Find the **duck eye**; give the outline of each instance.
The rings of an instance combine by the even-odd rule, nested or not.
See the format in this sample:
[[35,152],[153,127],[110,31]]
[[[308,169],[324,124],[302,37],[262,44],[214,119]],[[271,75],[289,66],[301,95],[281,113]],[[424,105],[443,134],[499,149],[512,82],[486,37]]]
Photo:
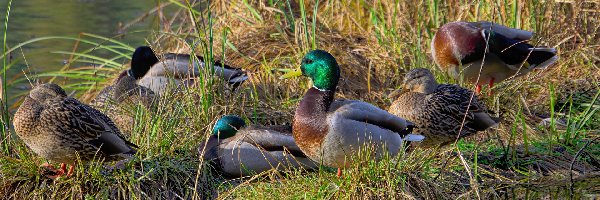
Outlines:
[[305,64],[309,64],[313,63],[313,60],[309,59],[305,59],[304,62]]

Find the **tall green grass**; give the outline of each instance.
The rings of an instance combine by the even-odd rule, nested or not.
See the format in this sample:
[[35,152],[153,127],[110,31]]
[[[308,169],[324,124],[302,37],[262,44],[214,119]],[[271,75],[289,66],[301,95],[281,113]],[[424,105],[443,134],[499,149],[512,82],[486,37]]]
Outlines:
[[[1,117],[2,125],[0,132],[0,137],[1,141],[2,151],[5,154],[9,154],[10,152],[9,146],[11,138],[10,135],[10,119],[8,107],[7,84],[6,80],[7,68],[8,68],[6,56],[3,57],[2,77],[0,81],[1,98],[0,99],[0,113]],[[8,25],[12,0],[8,1],[7,9],[5,17],[4,29],[3,40],[3,54],[6,55],[7,52],[7,47],[6,40],[7,42]]]
[[[338,97],[365,100],[384,108],[391,101],[385,97],[389,88],[398,87],[404,71],[417,67],[431,68],[440,82],[455,82],[435,67],[429,56],[429,42],[439,25],[456,20],[491,20],[514,27],[552,31],[552,23],[544,20],[546,13],[561,16],[566,13],[548,13],[559,8],[552,2],[549,8],[534,5],[539,2],[496,1],[456,2],[433,0],[424,2],[382,1],[282,1],[208,1],[224,7],[203,7],[194,1],[171,1],[173,5],[184,10],[174,19],[183,19],[173,30],[153,32],[158,41],[148,40],[157,51],[169,51],[176,47],[200,54],[210,63],[220,54],[222,61],[240,64],[253,78],[232,93],[211,77],[215,72],[204,72],[199,78],[198,87],[187,88],[183,94],[161,97],[157,111],[134,108],[135,128],[129,139],[140,146],[139,153],[119,169],[102,166],[100,161],[80,165],[74,177],[53,182],[40,175],[40,164],[45,161],[32,153],[22,142],[12,142],[8,153],[0,158],[1,196],[8,198],[129,198],[178,198],[189,199],[212,198],[421,198],[428,199],[483,198],[545,198],[569,195],[563,174],[549,175],[537,168],[545,167],[558,173],[571,163],[564,160],[586,146],[580,156],[572,158],[578,168],[574,181],[575,192],[587,192],[589,183],[596,183],[594,179],[586,179],[585,171],[600,153],[598,144],[585,145],[589,138],[597,137],[598,92],[589,99],[561,104],[563,85],[568,69],[577,69],[588,75],[597,67],[592,61],[581,65],[579,61],[589,49],[561,47],[561,62],[554,69],[500,84],[494,90],[496,97],[482,97],[484,102],[504,120],[498,129],[478,134],[472,138],[461,140],[451,149],[411,149],[397,158],[388,157],[380,162],[374,162],[367,152],[353,158],[357,163],[346,169],[342,178],[335,177],[335,169],[323,167],[312,172],[294,170],[285,173],[272,171],[256,176],[227,180],[212,172],[197,153],[198,144],[203,143],[213,122],[222,114],[238,114],[259,124],[279,124],[291,121],[296,104],[310,84],[305,80],[277,80],[278,69],[296,67],[304,51],[317,48],[327,49],[335,54],[344,71],[367,71],[366,76],[345,76]],[[37,38],[4,51],[4,60],[9,52],[37,41],[52,39],[81,43],[75,51],[58,51],[54,53],[73,57],[61,71],[40,73],[31,78],[59,81],[69,91],[78,91],[77,98],[88,99],[123,68],[134,48],[113,39],[87,34],[78,37],[55,37]],[[548,113],[551,119],[550,128],[539,127],[530,111]],[[551,35],[541,31],[541,37],[551,45],[556,44],[566,36],[557,31]],[[368,84],[369,92],[351,93],[362,85],[352,83]],[[554,122],[565,118],[569,125],[564,129]],[[92,64],[97,67],[72,67],[71,63]],[[105,57],[97,56],[98,49],[111,53]]]

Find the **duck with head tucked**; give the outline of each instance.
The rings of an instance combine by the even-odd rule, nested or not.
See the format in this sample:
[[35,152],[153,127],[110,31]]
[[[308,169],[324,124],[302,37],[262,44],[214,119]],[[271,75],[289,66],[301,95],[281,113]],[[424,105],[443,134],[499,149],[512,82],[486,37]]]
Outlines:
[[489,84],[490,89],[495,82],[500,82],[512,77],[523,75],[535,69],[539,69],[544,68],[554,63],[558,60],[555,49],[551,48],[534,46],[526,42],[532,38],[533,33],[528,31],[511,28],[490,22],[483,21],[479,22],[466,22],[458,21],[445,24],[439,28],[431,42],[431,47],[432,57],[441,70],[447,72],[457,79],[463,78],[468,81],[477,85],[476,93],[479,93],[483,84]]
[[130,136],[135,126],[135,117],[138,106],[141,106],[147,110],[151,110],[156,107],[156,104],[158,100],[158,96],[154,94],[154,92],[148,88],[136,84],[135,78],[128,76],[118,77],[115,84],[105,87],[90,104],[93,107],[101,111],[111,118],[123,134]]
[[435,147],[447,145],[455,141],[459,138],[469,136],[479,131],[483,131],[498,124],[499,119],[492,117],[486,112],[486,108],[470,90],[461,87],[457,85],[443,84],[438,84],[433,75],[428,69],[422,68],[418,68],[410,71],[405,75],[403,88],[404,92],[390,98],[395,99],[389,109],[389,112],[395,115],[411,121],[415,123],[414,133],[425,135],[425,140],[419,145],[427,147]]
[[[157,94],[161,95],[165,92],[169,85],[180,86],[183,84],[192,84],[194,79],[203,73],[207,74],[211,72],[207,67],[203,56],[192,56],[188,54],[181,54],[169,53],[162,55],[160,60],[155,54],[153,50],[147,46],[139,46],[133,53],[131,61],[131,68],[123,72],[120,76],[128,75],[134,77],[139,85],[144,86],[149,88]],[[235,88],[249,78],[241,69],[231,67],[217,61],[212,65],[215,75],[225,80]]]
[[273,169],[282,170],[298,168],[313,169],[319,165],[305,156],[295,142],[291,132],[291,127],[283,125],[277,126],[263,126],[255,125],[247,126],[244,120],[237,116],[233,115],[225,115],[218,120],[213,129],[212,133],[207,142],[198,149],[199,153],[204,156],[204,159],[210,161],[219,170],[230,176],[236,177],[256,174]]
[[[61,168],[57,173],[59,177],[65,174],[70,177],[78,157],[83,163],[99,157],[107,161],[114,161],[129,158],[136,153],[136,145],[126,140],[121,134],[119,130],[108,117],[99,111],[72,98],[67,96],[66,92],[58,85],[49,83],[39,85],[33,88],[15,113],[13,123],[17,134],[29,148],[39,155],[49,160],[61,163]],[[66,172],[66,163],[71,165],[68,172]]]
[[409,122],[368,103],[356,100],[334,100],[334,96],[340,75],[340,69],[337,62],[333,56],[324,50],[314,50],[305,55],[301,63],[300,72],[290,72],[282,77],[286,78],[299,75],[308,76],[313,82],[313,86],[306,93],[300,102],[295,113],[293,125],[293,134],[297,144],[308,157],[315,161],[325,165],[338,168],[338,176],[341,176],[341,168],[348,167],[351,163],[350,157],[357,154],[361,148],[376,146],[375,158],[379,159],[386,152],[393,156],[397,155],[402,148],[404,140],[409,141],[422,141],[423,136],[410,134],[413,125]]

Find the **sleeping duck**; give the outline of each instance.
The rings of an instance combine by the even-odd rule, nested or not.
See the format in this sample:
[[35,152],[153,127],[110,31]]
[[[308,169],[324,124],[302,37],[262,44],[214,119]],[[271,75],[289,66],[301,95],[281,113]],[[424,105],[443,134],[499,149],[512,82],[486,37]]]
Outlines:
[[114,84],[106,87],[95,97],[90,104],[93,107],[101,111],[111,118],[124,135],[130,136],[135,126],[135,116],[137,111],[136,106],[141,106],[147,110],[155,108],[158,101],[158,96],[154,94],[154,92],[148,88],[136,84],[135,78],[128,76],[124,76],[118,78]]
[[[160,59],[156,56],[150,47],[146,46],[141,46],[136,49],[132,56],[130,69],[123,72],[120,76],[128,75],[134,77],[139,85],[150,88],[154,92],[159,95],[163,94],[169,85],[179,86],[184,85],[189,85],[193,84],[193,80],[203,73],[210,73],[210,70],[206,69],[206,65],[203,57],[199,56],[191,56],[187,54],[179,54],[169,53],[162,55]],[[216,61],[213,66],[214,74],[222,78],[235,88],[249,78],[241,69],[234,68]]]
[[394,100],[388,111],[395,115],[411,121],[415,123],[414,133],[421,134],[427,138],[419,145],[427,147],[434,147],[443,146],[452,143],[460,138],[472,135],[479,131],[483,131],[498,124],[499,119],[491,117],[486,111],[485,105],[479,102],[478,98],[469,90],[456,85],[444,84],[438,84],[433,75],[428,69],[422,68],[418,68],[410,71],[405,75],[403,93],[390,97]]
[[[61,169],[56,172],[58,177],[65,174],[69,176],[73,173],[74,165],[77,160],[84,162],[100,158],[106,161],[114,161],[129,158],[136,153],[136,145],[126,140],[112,121],[103,113],[68,96],[62,88],[55,84],[42,84],[33,88],[20,106],[15,114],[13,123],[17,134],[24,142],[30,148],[37,154],[49,160],[61,163]],[[66,173],[66,163],[72,165]]]
[[237,116],[230,115],[226,115],[217,121],[207,142],[199,148],[200,155],[204,155],[204,159],[209,161],[219,170],[229,176],[238,177],[256,174],[273,169],[282,170],[288,170],[296,168],[313,169],[319,165],[305,156],[296,144],[292,135],[290,126],[259,126],[257,125],[247,126],[243,119]]
[[484,21],[478,22],[466,22],[459,21],[448,23],[439,28],[432,40],[431,45],[432,57],[441,70],[447,72],[456,79],[463,79],[477,85],[476,92],[479,93],[483,84],[489,84],[490,88],[493,86],[494,82],[500,82],[512,77],[523,75],[535,69],[539,69],[544,68],[554,63],[558,60],[555,49],[551,48],[535,46],[527,43],[532,37],[533,33],[525,30],[515,29],[489,22]]
[[313,82],[313,86],[306,93],[296,109],[293,124],[293,136],[301,150],[311,159],[328,166],[338,168],[338,176],[341,176],[341,168],[348,167],[351,163],[350,157],[354,155],[362,148],[374,145],[376,150],[374,159],[379,159],[386,152],[393,156],[397,155],[402,149],[404,141],[423,141],[423,136],[410,134],[413,125],[409,122],[371,104],[356,100],[334,100],[334,96],[340,75],[340,69],[334,57],[326,51],[320,50],[314,50],[305,55],[301,63],[300,72],[290,72],[281,78],[287,78],[300,75],[308,76]]

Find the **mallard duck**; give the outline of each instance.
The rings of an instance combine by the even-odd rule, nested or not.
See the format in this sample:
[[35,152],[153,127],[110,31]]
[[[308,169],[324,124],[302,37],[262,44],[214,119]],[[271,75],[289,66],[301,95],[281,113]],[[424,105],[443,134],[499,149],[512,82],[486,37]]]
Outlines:
[[523,75],[535,69],[544,68],[556,62],[558,59],[555,48],[539,47],[527,43],[532,37],[533,33],[528,31],[510,28],[497,24],[483,21],[479,22],[466,22],[458,21],[445,24],[437,31],[431,43],[431,47],[432,57],[441,70],[447,72],[456,79],[463,78],[468,81],[477,85],[476,93],[479,93],[483,84],[489,84],[490,88],[493,86],[494,82],[499,82],[512,77]]
[[[320,50],[314,50],[305,55],[301,63],[300,72],[290,72],[282,77],[285,78],[300,75],[308,76],[313,82],[313,87],[309,89],[300,102],[295,112],[293,124],[293,132],[294,138],[301,149],[309,158],[325,165],[338,168],[338,176],[341,176],[341,168],[347,167],[352,162],[348,159],[362,148],[372,145],[376,146],[376,160],[386,151],[394,157],[400,151],[404,140],[411,141],[422,141],[423,136],[410,134],[413,124],[388,112],[366,102],[355,100],[334,100],[334,96],[340,75],[340,69],[334,57],[326,51]],[[385,149],[381,147],[385,145]]]
[[485,105],[479,102],[477,96],[474,96],[473,92],[457,85],[443,84],[438,84],[430,71],[424,68],[418,68],[410,71],[405,75],[404,82],[404,88],[405,92],[391,98],[395,99],[389,109],[389,112],[397,116],[411,121],[415,123],[414,133],[424,135],[425,139],[420,145],[430,147],[442,146],[454,142],[458,137],[462,138],[473,134],[479,131],[483,131],[498,124],[499,120],[490,116],[486,111]]
[[48,83],[39,85],[33,88],[15,113],[13,122],[16,133],[24,142],[30,148],[37,154],[49,160],[61,163],[61,168],[58,172],[59,177],[66,172],[66,164],[71,164],[67,176],[72,174],[74,165],[78,157],[83,161],[89,161],[95,158],[102,158],[106,161],[115,161],[131,157],[136,151],[136,145],[124,139],[119,130],[108,117],[99,111],[68,96],[62,88],[55,84]]
[[124,135],[130,135],[135,125],[135,112],[135,106],[139,105],[144,107],[145,109],[150,110],[154,108],[158,98],[150,89],[136,84],[136,79],[130,76],[118,77],[115,84],[105,87],[90,104],[93,107],[101,111],[111,118]]
[[[171,83],[176,86],[193,84],[193,79],[201,75],[200,70],[204,70],[204,73],[211,73],[205,67],[204,58],[200,56],[196,56],[193,66],[191,65],[192,59],[190,55],[186,54],[180,54],[168,53],[161,56],[161,60],[156,56],[150,47],[146,46],[141,46],[136,49],[132,56],[131,65],[130,69],[123,72],[120,76],[128,75],[137,79],[138,84],[149,88],[157,94],[162,95]],[[233,68],[217,61],[213,66],[214,74],[219,76],[235,87],[247,80],[248,76],[240,69]]]
[[301,167],[307,169],[315,168],[317,164],[305,156],[296,144],[292,135],[290,126],[261,126],[257,125],[247,126],[243,119],[237,116],[231,115],[225,115],[217,121],[207,142],[199,148],[199,153],[204,155],[204,158],[212,162],[216,168],[230,176],[244,176],[259,173],[273,169],[284,169],[297,168]]

